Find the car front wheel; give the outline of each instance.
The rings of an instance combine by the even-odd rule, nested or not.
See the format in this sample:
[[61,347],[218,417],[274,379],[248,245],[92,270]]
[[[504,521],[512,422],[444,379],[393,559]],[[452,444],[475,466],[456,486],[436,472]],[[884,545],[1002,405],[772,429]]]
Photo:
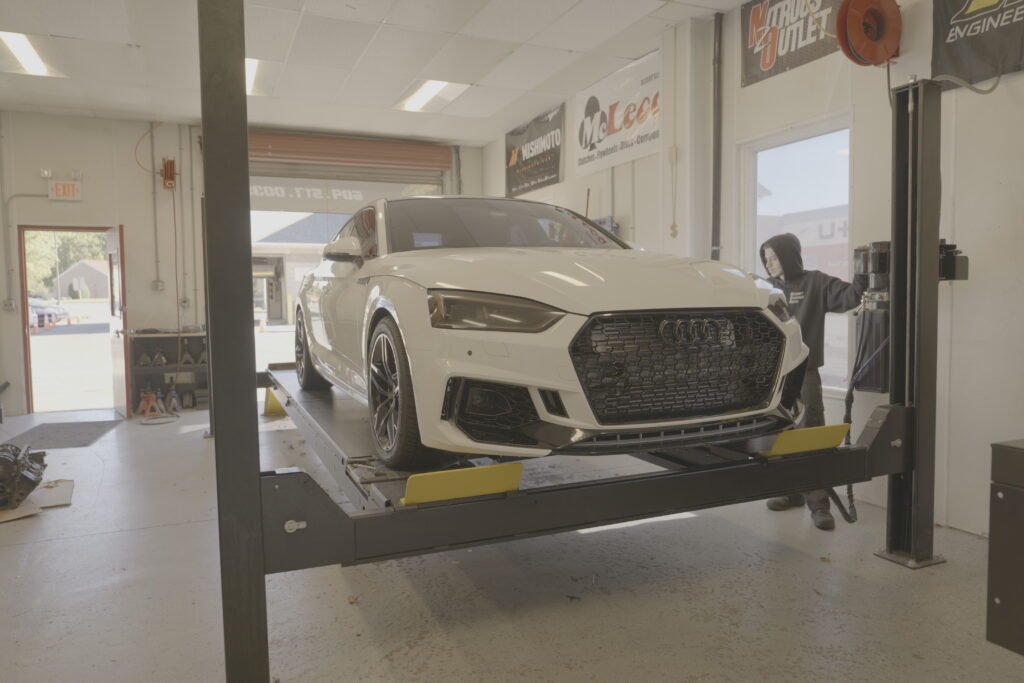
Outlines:
[[320,375],[313,365],[309,349],[307,337],[304,325],[303,314],[300,309],[296,314],[295,331],[295,344],[296,374],[301,388],[306,390],[321,389],[330,386],[329,382]]
[[378,456],[389,468],[400,470],[412,470],[424,465],[422,456],[424,450],[420,442],[411,374],[404,346],[396,324],[391,318],[384,318],[374,327],[369,346],[368,371],[368,389],[371,429]]

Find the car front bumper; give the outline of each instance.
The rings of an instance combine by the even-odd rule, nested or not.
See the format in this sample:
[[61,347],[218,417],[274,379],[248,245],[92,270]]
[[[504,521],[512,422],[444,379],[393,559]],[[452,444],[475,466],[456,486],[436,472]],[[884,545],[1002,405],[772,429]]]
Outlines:
[[[412,373],[421,441],[427,446],[448,451],[507,457],[538,457],[554,453],[593,454],[745,439],[778,431],[794,423],[792,413],[780,404],[786,377],[805,360],[807,353],[795,321],[782,322],[764,313],[786,335],[781,368],[770,403],[755,409],[693,418],[609,425],[598,422],[570,357],[570,344],[590,318],[570,313],[542,333],[513,333],[434,329],[425,317],[400,321]],[[521,398],[511,401],[517,411],[533,412],[535,418],[482,433],[460,419],[461,391],[472,382],[509,387]],[[558,401],[553,404],[549,396],[556,393]]]

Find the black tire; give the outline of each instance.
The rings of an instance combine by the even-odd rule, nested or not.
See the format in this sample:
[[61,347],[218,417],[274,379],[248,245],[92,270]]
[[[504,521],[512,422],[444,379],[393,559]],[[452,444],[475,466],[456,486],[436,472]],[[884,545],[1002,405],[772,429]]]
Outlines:
[[322,377],[313,365],[309,350],[302,311],[298,309],[296,313],[295,334],[296,373],[301,388],[305,390],[321,389],[329,387],[330,383]]
[[390,468],[398,470],[414,470],[429,466],[426,452],[420,441],[411,374],[403,342],[395,322],[389,316],[380,320],[373,330],[368,349],[367,391],[370,415],[371,436],[380,460]]

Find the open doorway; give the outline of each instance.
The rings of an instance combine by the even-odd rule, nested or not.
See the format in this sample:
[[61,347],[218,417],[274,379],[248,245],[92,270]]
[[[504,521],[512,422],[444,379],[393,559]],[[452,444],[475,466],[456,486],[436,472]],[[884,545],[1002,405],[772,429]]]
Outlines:
[[26,378],[30,412],[113,408],[115,404],[110,338],[112,285],[108,247],[111,230],[107,228],[23,227],[19,229]]

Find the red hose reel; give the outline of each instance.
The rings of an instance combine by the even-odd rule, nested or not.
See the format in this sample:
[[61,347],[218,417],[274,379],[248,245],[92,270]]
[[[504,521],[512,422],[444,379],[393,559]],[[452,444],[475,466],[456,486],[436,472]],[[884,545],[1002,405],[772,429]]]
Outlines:
[[839,8],[836,20],[836,36],[842,52],[853,62],[860,65],[884,65],[898,55],[902,26],[900,10],[895,0],[843,0]]

